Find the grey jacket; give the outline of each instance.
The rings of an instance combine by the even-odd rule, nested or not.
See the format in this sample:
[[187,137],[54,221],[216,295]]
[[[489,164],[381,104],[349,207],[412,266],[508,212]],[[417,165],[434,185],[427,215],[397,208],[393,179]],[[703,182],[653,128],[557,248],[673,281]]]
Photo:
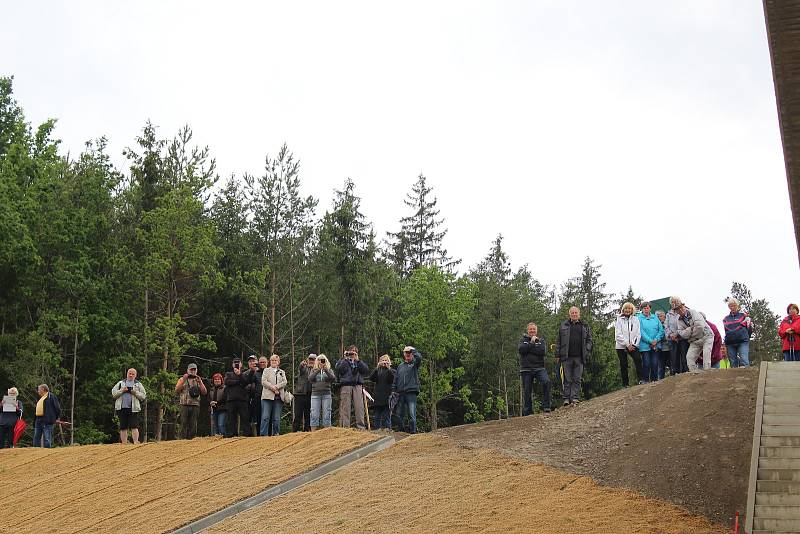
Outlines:
[[331,385],[336,379],[336,375],[332,369],[312,369],[309,374],[308,380],[311,382],[311,392],[312,396],[331,395]]
[[[136,413],[141,411],[141,401],[146,400],[146,392],[143,386],[139,381],[135,381],[131,395],[131,412]],[[120,380],[112,389],[112,396],[115,400],[115,410],[122,410],[122,397],[125,393],[121,390],[125,387],[125,380]]]
[[[569,352],[569,344],[571,320],[567,319],[559,328],[556,346],[556,357],[566,360]],[[591,333],[591,328],[581,320],[577,321],[582,327],[582,331],[581,350],[582,348],[581,361],[585,364],[591,355],[593,347],[593,343]]]
[[702,314],[698,311],[687,308],[685,316],[679,318],[678,323],[678,335],[682,338],[687,340],[692,343],[705,339],[708,336],[713,336],[713,333],[707,323]]
[[394,381],[392,386],[392,390],[398,393],[418,393],[420,390],[420,385],[418,371],[421,361],[421,354],[415,348],[412,353],[413,359],[411,363],[402,362],[397,368]]

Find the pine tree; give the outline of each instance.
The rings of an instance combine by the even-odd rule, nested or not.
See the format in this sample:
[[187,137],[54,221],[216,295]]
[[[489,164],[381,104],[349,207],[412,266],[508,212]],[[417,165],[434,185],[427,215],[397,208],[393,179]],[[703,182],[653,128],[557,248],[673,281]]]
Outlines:
[[440,212],[436,207],[437,199],[431,195],[433,189],[427,186],[425,176],[420,174],[404,202],[414,213],[400,219],[401,229],[396,233],[389,233],[389,237],[393,240],[389,245],[388,257],[402,277],[408,277],[415,268],[426,266],[434,266],[450,271],[460,262],[448,256],[442,244],[447,231],[441,230],[444,220],[439,218]]

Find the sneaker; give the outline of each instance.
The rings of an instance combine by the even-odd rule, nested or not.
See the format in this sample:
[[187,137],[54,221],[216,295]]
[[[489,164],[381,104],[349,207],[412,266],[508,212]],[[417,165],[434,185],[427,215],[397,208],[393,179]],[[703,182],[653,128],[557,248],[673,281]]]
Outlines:
[[563,406],[569,406],[570,404],[571,403],[567,400],[566,399],[563,403]]
[[577,400],[573,400],[571,403],[572,406],[577,406],[579,403],[579,401]]
[[545,414],[550,413],[551,413],[551,409],[547,408],[548,409],[544,409],[543,411]]

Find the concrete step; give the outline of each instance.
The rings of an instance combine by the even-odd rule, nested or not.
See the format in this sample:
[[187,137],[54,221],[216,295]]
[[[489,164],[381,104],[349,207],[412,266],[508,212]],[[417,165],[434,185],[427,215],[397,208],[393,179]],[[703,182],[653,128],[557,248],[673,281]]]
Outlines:
[[800,495],[800,483],[791,481],[782,481],[758,480],[756,490],[757,493],[778,493],[788,495]]
[[800,470],[800,458],[759,458],[759,463],[757,467],[767,469],[791,469]]
[[780,425],[772,425],[762,424],[762,436],[791,436],[800,437],[800,425],[796,426]]
[[757,477],[758,481],[789,481],[800,482],[800,470],[789,468],[758,468]]
[[790,387],[772,386],[766,386],[764,394],[766,399],[771,397],[780,398],[787,398],[796,399],[800,398],[800,385],[795,385]]
[[766,436],[762,435],[760,443],[761,447],[800,447],[800,436]]
[[783,373],[776,376],[768,376],[765,385],[767,388],[778,387],[797,387],[800,382],[800,372],[793,372]]
[[789,505],[756,505],[754,516],[756,518],[796,519],[800,519],[800,507]]
[[758,505],[789,506],[800,506],[800,494],[796,495],[775,493],[757,493],[755,497],[755,504]]
[[764,404],[763,415],[771,414],[778,415],[783,414],[788,415],[800,413],[800,401],[797,402],[791,401],[785,402],[773,402],[768,404]]
[[762,425],[781,425],[800,426],[800,411],[796,414],[764,414],[762,420]]
[[771,532],[800,532],[800,519],[787,519],[761,518],[754,516],[753,530],[763,530]]
[[759,459],[766,459],[781,458],[790,459],[800,459],[800,447],[781,446],[773,447],[761,446],[759,452]]

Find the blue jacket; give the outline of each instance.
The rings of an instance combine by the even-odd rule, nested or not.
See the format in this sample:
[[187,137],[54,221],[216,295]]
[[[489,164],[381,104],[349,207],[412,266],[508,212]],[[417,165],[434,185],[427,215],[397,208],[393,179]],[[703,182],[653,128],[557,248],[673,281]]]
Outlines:
[[364,379],[369,373],[368,366],[362,360],[356,361],[344,358],[337,361],[335,368],[338,381],[342,386],[350,386],[363,385]]
[[653,349],[650,342],[657,341],[664,339],[665,333],[664,328],[662,324],[655,313],[651,313],[649,317],[646,317],[643,313],[639,312],[637,315],[640,323],[640,332],[641,338],[639,344],[639,348],[640,352],[647,352]]
[[[44,403],[44,415],[41,417],[45,425],[52,425],[59,419],[61,411],[60,403],[55,395],[50,391],[47,398]],[[34,420],[38,419],[37,415]]]

